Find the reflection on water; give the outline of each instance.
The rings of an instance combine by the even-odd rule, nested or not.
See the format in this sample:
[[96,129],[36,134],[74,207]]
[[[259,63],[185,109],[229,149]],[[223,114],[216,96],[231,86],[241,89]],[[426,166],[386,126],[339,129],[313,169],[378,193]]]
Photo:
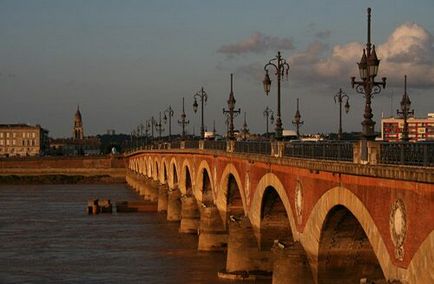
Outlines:
[[180,283],[236,283],[217,279],[217,271],[225,267],[225,255],[221,253],[200,253],[196,251],[197,236],[178,234],[178,223],[167,223],[164,216],[157,213],[109,214],[90,216],[86,215],[87,198],[108,198],[112,200],[132,200],[140,198],[124,185],[24,185],[19,186],[0,186],[0,283]]

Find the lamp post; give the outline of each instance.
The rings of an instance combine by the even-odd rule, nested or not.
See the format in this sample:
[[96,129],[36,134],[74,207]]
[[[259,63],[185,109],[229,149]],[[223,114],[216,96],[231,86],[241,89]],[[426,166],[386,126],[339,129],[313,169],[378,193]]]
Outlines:
[[334,96],[334,101],[339,103],[339,123],[338,136],[338,140],[341,140],[342,138],[342,104],[343,100],[346,100],[345,107],[344,105],[345,111],[345,113],[348,113],[350,108],[349,102],[349,97],[343,92],[341,88],[340,88],[338,93]]
[[292,122],[292,124],[296,126],[296,130],[297,138],[301,137],[300,136],[300,132],[299,130],[301,125],[305,124],[304,123],[301,119],[301,115],[299,109],[299,98],[297,98],[297,108],[296,113]]
[[146,120],[145,123],[145,139],[146,139],[145,143],[148,144],[149,140],[148,139],[150,128],[150,124],[149,120]]
[[174,112],[170,105],[169,106],[164,112],[164,118],[163,118],[165,123],[169,122],[169,141],[171,141],[171,120],[174,114]]
[[233,119],[240,114],[240,107],[238,110],[234,110],[236,102],[233,91],[233,75],[232,73],[230,74],[231,78],[231,84],[229,98],[227,101],[228,106],[228,110],[223,109],[223,114],[226,115],[228,123],[228,127],[227,138],[229,140],[234,140],[234,128]]
[[144,140],[143,133],[144,135],[144,127],[143,123],[140,123],[139,127],[140,129],[140,146],[143,146]]
[[161,111],[159,114],[159,120],[158,124],[156,121],[155,123],[155,127],[156,129],[159,133],[159,139],[161,140],[162,135],[162,131],[164,131],[164,129],[162,125],[161,118]]
[[182,107],[181,120],[178,120],[178,125],[179,123],[182,127],[182,139],[185,139],[186,132],[185,130],[185,126],[189,124],[189,120],[186,120],[186,117],[184,105],[184,96],[182,99]]
[[204,139],[204,131],[205,133],[204,126],[204,102],[206,102],[208,97],[207,94],[202,87],[200,91],[198,91],[194,96],[194,98],[193,109],[196,114],[198,107],[197,98],[199,98],[201,102],[201,139]]
[[156,123],[156,122],[153,116],[152,116],[150,121],[151,131],[151,137],[153,141],[154,138],[154,127]]
[[139,124],[136,128],[136,139],[137,147],[141,146],[140,145],[140,127]]
[[402,117],[404,121],[401,140],[405,142],[411,141],[410,140],[408,126],[408,121],[406,120],[410,117],[414,116],[414,110],[410,110],[411,104],[411,102],[408,95],[407,94],[407,75],[405,75],[404,80],[405,81],[404,86],[404,93],[402,99],[400,103],[401,109],[401,111],[397,110],[397,114],[401,116]]
[[281,79],[284,75],[288,76],[289,66],[285,59],[282,58],[279,50],[276,57],[272,59],[263,67],[266,72],[265,77],[263,81],[263,85],[266,95],[268,95],[270,91],[271,87],[271,80],[269,76],[268,69],[270,67],[274,67],[275,71],[275,74],[277,78],[277,114],[275,130],[275,137],[277,140],[281,140],[283,131],[282,127],[281,114]]
[[247,138],[249,131],[246,119],[246,112],[244,112],[244,120],[243,127],[241,131],[242,136],[242,140],[247,140]]
[[267,106],[264,111],[263,114],[266,119],[266,137],[269,137],[269,130],[268,126],[269,118],[272,125],[274,122],[274,112]]
[[[377,57],[375,49],[375,45],[371,46],[371,8],[367,9],[368,16],[367,39],[366,49],[363,49],[363,55],[358,65],[361,81],[355,81],[355,77],[351,77],[352,88],[356,88],[357,92],[365,96],[365,104],[364,119],[362,123],[363,128],[362,133],[362,137],[364,141],[370,140],[374,140],[376,136],[374,130],[375,123],[372,119],[373,115],[372,113],[371,102],[372,96],[381,92],[381,85],[384,89],[386,86],[386,79],[384,76],[381,82],[374,81],[377,75],[380,61]],[[362,159],[366,160],[368,154],[362,150]],[[366,150],[366,147],[362,147]]]

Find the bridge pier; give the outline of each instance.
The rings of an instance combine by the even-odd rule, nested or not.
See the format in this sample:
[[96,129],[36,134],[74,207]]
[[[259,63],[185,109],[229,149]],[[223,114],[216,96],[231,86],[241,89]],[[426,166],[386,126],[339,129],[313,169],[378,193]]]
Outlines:
[[181,220],[179,230],[180,233],[197,234],[199,226],[200,220],[200,213],[198,207],[196,198],[193,196],[185,195],[181,197],[182,206],[181,209]]
[[158,202],[158,185],[155,181],[148,179],[142,183],[141,195],[144,195],[144,199],[153,202]]
[[145,192],[145,188],[144,184],[148,182],[146,177],[144,178],[140,181],[140,179],[138,175],[135,176],[136,179],[134,180],[135,184],[135,188],[136,190],[139,194],[141,196],[145,199],[146,195]]
[[227,246],[227,240],[228,236],[221,218],[219,211],[215,205],[207,207],[202,207],[200,210],[200,220],[199,231],[198,250],[200,251],[224,251]]
[[219,277],[221,278],[238,280],[241,279],[246,279],[253,280],[259,278],[271,278],[272,266],[271,251],[262,251],[259,249],[257,240],[252,225],[247,217],[242,217],[241,219],[230,221],[228,225],[229,229],[226,267],[225,272],[219,272]]
[[273,269],[272,284],[295,284],[302,283],[309,284],[314,283],[312,273],[304,250],[299,242],[291,242],[285,244],[275,243],[272,249],[273,255]]
[[175,188],[171,190],[169,188],[168,194],[167,215],[167,221],[180,221],[181,219],[181,209],[182,205],[181,200],[181,193],[178,187]]
[[169,189],[167,184],[163,184],[158,187],[158,202],[157,211],[160,212],[167,212],[168,208],[168,189]]

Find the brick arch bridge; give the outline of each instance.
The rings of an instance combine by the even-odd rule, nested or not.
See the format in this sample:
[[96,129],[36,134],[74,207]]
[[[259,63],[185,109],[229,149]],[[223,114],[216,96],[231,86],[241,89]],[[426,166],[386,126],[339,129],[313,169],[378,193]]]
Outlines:
[[198,248],[204,250],[223,250],[227,252],[226,270],[220,277],[256,277],[272,273],[273,283],[358,283],[363,278],[376,283],[434,283],[434,174],[432,168],[425,167],[373,165],[365,165],[348,162],[326,161],[234,153],[211,150],[144,150],[129,154],[128,161],[129,174],[126,180],[141,193],[157,190],[158,203],[167,204],[162,210],[167,212],[169,221],[180,221],[180,232],[199,233]]

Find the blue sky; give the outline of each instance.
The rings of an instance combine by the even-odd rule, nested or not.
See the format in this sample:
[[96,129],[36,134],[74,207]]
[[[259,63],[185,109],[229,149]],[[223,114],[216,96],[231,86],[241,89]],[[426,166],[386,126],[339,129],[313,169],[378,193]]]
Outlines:
[[[175,112],[175,119],[179,118],[183,95],[185,99],[187,115],[191,122],[189,130],[199,132],[200,117],[192,113],[193,94],[203,86],[209,95],[204,121],[210,130],[215,119],[218,132],[225,132],[224,117],[221,112],[229,93],[230,73],[234,73],[235,95],[238,107],[247,112],[248,127],[255,132],[264,132],[265,124],[262,112],[266,105],[276,109],[276,86],[272,85],[272,91],[268,97],[264,95],[261,84],[264,64],[275,55],[279,47],[291,66],[288,80],[282,83],[282,117],[284,128],[291,129],[290,123],[295,113],[296,97],[300,98],[301,115],[304,122],[302,133],[337,131],[337,108],[332,97],[341,87],[350,97],[351,111],[344,119],[344,130],[361,130],[363,97],[351,89],[349,77],[358,75],[356,63],[362,54],[362,46],[366,41],[366,8],[372,7],[372,40],[377,46],[377,52],[381,60],[379,75],[388,77],[388,87],[373,100],[374,119],[378,127],[380,117],[395,112],[401,98],[404,74],[408,74],[408,91],[417,115],[422,116],[434,111],[434,49],[433,45],[434,21],[432,15],[434,4],[433,0],[401,1],[358,1],[354,0],[302,1],[261,1],[243,0],[221,1],[187,0],[180,1],[84,0],[67,1],[57,0],[0,0],[0,92],[3,102],[0,106],[0,122],[5,123],[21,122],[41,125],[49,130],[52,137],[71,137],[73,115],[78,104],[82,112],[86,135],[104,133],[108,128],[127,134],[140,123],[154,116],[171,104]],[[235,124],[239,128],[243,122],[240,116]],[[173,122],[173,133],[181,129]]]

